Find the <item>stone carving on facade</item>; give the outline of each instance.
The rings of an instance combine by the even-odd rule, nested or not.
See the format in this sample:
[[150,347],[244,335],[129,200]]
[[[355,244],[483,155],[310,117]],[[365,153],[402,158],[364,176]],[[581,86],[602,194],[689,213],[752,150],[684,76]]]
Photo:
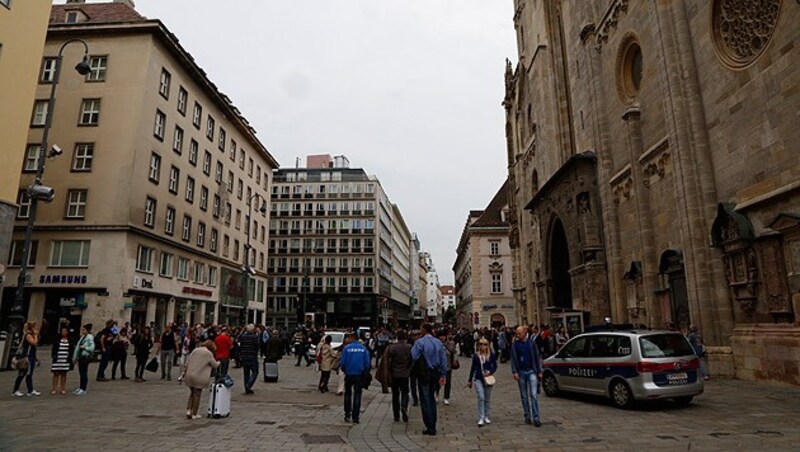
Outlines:
[[713,40],[717,54],[721,61],[730,68],[737,69],[746,67],[753,63],[765,49],[772,37],[778,22],[781,8],[781,0],[714,0],[712,19]]
[[616,175],[610,179],[610,183],[612,191],[614,195],[614,203],[617,204],[624,200],[630,199],[633,194],[633,182],[630,165],[626,165],[626,167]]
[[596,43],[597,43],[596,48],[600,52],[604,43],[608,41],[610,33],[617,28],[619,19],[622,13],[627,11],[628,7],[628,0],[614,0],[609,7],[604,16],[598,28]]

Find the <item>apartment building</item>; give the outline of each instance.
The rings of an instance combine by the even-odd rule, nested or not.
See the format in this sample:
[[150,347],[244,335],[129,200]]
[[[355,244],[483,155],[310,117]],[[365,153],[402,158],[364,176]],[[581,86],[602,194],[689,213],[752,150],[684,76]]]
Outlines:
[[457,256],[453,269],[455,276],[455,299],[457,314],[457,320],[460,326],[475,327],[494,327],[519,324],[519,319],[512,288],[512,259],[509,241],[508,202],[508,194],[507,183],[504,183],[484,210],[474,210],[470,212],[457,249]]
[[362,169],[349,168],[349,163],[345,157],[309,156],[307,168],[282,169],[275,172],[272,190],[268,271],[269,275],[268,300],[269,324],[291,326],[301,322],[310,322],[331,327],[372,326],[382,324],[403,325],[409,320],[410,302],[410,264],[408,260],[411,235],[397,207],[391,203],[377,178],[370,176]]
[[[66,319],[74,326],[86,321],[98,324],[109,318],[140,324],[153,321],[160,325],[169,321],[220,322],[263,321],[266,307],[266,246],[269,209],[264,208],[276,162],[241,113],[217,87],[162,22],[145,18],[136,12],[131,2],[91,3],[76,1],[53,7],[31,116],[27,146],[19,152],[24,154],[14,238],[9,259],[12,265],[21,264],[22,232],[30,207],[23,190],[32,180],[46,116],[55,55],[63,42],[79,38],[88,44],[91,72],[84,77],[72,71],[62,71],[49,141],[62,147],[64,154],[47,162],[44,183],[56,189],[53,203],[39,205],[25,303],[29,319],[46,319],[51,325]],[[81,60],[82,47],[65,49],[65,63]],[[6,318],[14,288],[3,291],[2,318]],[[14,280],[16,269],[12,267],[10,280]],[[249,253],[249,271],[244,267]]]
[[426,295],[426,313],[428,320],[432,322],[441,320],[443,312],[442,309],[442,296],[440,280],[431,255],[428,251],[420,251],[420,260],[422,261],[426,275],[425,279],[426,283],[425,289]]

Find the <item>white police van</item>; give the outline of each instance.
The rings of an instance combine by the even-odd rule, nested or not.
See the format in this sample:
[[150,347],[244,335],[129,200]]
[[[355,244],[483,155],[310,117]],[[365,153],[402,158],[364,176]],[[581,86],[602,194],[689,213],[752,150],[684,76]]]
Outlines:
[[646,330],[632,331],[602,331],[582,334],[571,339],[554,355],[543,362],[542,386],[547,396],[557,396],[560,391],[609,396],[616,407],[627,408],[637,401],[672,399],[680,404],[689,404],[694,396],[701,394],[704,390],[703,380],[699,372],[699,360],[686,338],[678,332]]

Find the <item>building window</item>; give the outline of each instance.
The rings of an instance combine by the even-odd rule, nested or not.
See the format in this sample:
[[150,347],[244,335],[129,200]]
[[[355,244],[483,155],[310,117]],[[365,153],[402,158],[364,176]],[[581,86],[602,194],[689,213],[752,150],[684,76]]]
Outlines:
[[[22,263],[24,242],[23,240],[13,240],[11,244],[10,252],[8,261],[10,266],[20,267]],[[36,265],[36,259],[38,252],[38,241],[34,239],[31,243],[31,247],[29,253],[27,267],[32,267]]]
[[72,168],[73,171],[82,172],[87,172],[91,171],[92,167],[94,147],[94,143],[76,143],[75,149],[73,157]]
[[165,132],[166,116],[164,113],[159,110],[158,109],[155,116],[154,129],[154,136],[163,142]]
[[218,144],[218,149],[224,153],[225,149],[226,141],[227,143],[226,130],[221,127],[220,127],[219,131]]
[[170,91],[171,75],[166,69],[162,68],[160,77],[159,90],[159,94],[166,99],[168,99]]
[[214,228],[211,229],[210,240],[210,244],[209,242],[210,250],[211,252],[216,253],[218,249],[218,230]]
[[190,241],[191,237],[191,230],[192,220],[190,216],[184,215],[183,219],[182,228],[182,232],[181,236],[182,240],[186,241],[186,242]]
[[193,282],[199,284],[203,284],[205,275],[205,264],[195,261],[194,268],[194,275]]
[[86,76],[86,81],[93,82],[100,82],[105,81],[106,77],[108,60],[108,55],[102,56],[91,56],[89,61],[90,71]]
[[186,116],[186,110],[188,97],[188,93],[184,87],[180,85],[177,103],[177,110],[181,115]]
[[33,172],[37,171],[38,165],[38,161],[40,153],[41,145],[39,144],[29,144],[26,149],[25,159],[23,169],[24,172]]
[[620,56],[618,60],[618,81],[617,85],[619,94],[622,101],[627,104],[633,103],[638,97],[642,82],[643,66],[643,56],[641,48],[634,35],[629,35],[624,38],[623,44],[620,47]]
[[223,257],[227,257],[229,253],[230,241],[230,239],[228,235],[224,235],[223,238],[223,247],[222,251]]
[[223,162],[217,161],[216,165],[215,180],[218,184],[221,184],[224,170]]
[[243,197],[243,181],[240,179],[238,179],[237,182],[237,196],[240,201]]
[[45,100],[37,100],[35,102],[31,122],[31,127],[37,127],[44,126],[46,122],[48,111],[49,101]]
[[501,282],[502,278],[502,274],[498,273],[493,273],[491,276],[491,293],[496,294],[502,293],[502,284]]
[[217,268],[209,265],[208,278],[207,284],[212,287],[216,287],[217,283]]
[[214,218],[219,218],[220,214],[220,203],[221,199],[219,195],[218,194],[214,194],[213,199],[212,210],[212,214]]
[[214,118],[209,115],[207,119],[206,136],[207,138],[213,142],[214,138],[215,126],[215,122]]
[[187,258],[179,257],[178,260],[178,264],[177,279],[186,281],[188,280],[189,270],[189,261]]
[[51,57],[47,57],[43,59],[41,70],[40,79],[40,83],[51,83],[54,81],[57,59]]
[[176,214],[176,210],[172,207],[168,207],[166,212],[165,221],[165,234],[172,236],[174,233],[174,226]]
[[174,166],[171,166],[169,177],[169,182],[168,187],[169,191],[173,194],[177,194],[178,191],[180,172],[178,168]]
[[232,208],[231,203],[227,202],[226,201],[225,212],[225,221],[226,225],[230,226],[231,222],[231,218]]
[[207,151],[206,150],[204,154],[203,169],[203,173],[208,176],[210,175],[210,171],[212,158],[211,153]]
[[201,186],[201,189],[199,205],[202,211],[207,211],[207,208],[209,192],[208,188],[205,186]]
[[184,134],[183,129],[176,125],[174,130],[173,143],[173,149],[176,153],[181,154],[182,152],[184,138]]
[[246,157],[245,155],[245,151],[242,147],[239,152],[239,166],[242,171],[245,167],[245,161]]
[[235,162],[237,153],[237,144],[235,140],[231,140],[230,155],[230,160],[234,162]]
[[29,218],[30,214],[30,210],[31,200],[27,190],[19,190],[18,195],[17,202],[18,206],[17,219],[25,219]]
[[152,153],[151,156],[149,170],[149,180],[158,185],[160,178],[160,174],[161,158],[157,153]]
[[261,170],[260,165],[257,165],[256,176],[256,184],[260,184],[261,182]]
[[233,191],[234,179],[234,175],[233,171],[228,171],[227,180],[227,188],[228,192],[232,193]]
[[254,166],[254,162],[253,158],[249,158],[248,161],[248,166],[247,173],[248,171],[248,176],[252,178],[253,174]]
[[238,261],[240,257],[240,249],[239,240],[234,240],[233,260]]
[[186,188],[185,193],[185,200],[191,204],[192,203],[193,203],[194,196],[195,180],[191,176],[187,176]]
[[89,262],[90,246],[90,241],[70,240],[63,241],[53,240],[51,250],[50,267],[87,267]]
[[152,273],[152,260],[154,253],[154,249],[140,245],[138,248],[137,254],[136,267],[135,266],[136,271],[148,273]]
[[500,252],[499,253],[500,242],[498,241],[491,241],[490,244],[490,254],[493,256],[499,256]]
[[98,125],[99,121],[101,99],[84,99],[82,102],[79,126],[94,126]]
[[148,227],[153,228],[155,223],[155,217],[156,207],[157,203],[155,199],[150,197],[146,198],[145,210],[144,225]]
[[87,200],[87,190],[83,189],[74,189],[68,191],[66,211],[66,218],[71,219],[81,219],[85,217],[86,204]]
[[163,277],[172,277],[173,267],[173,262],[174,254],[168,253],[162,251],[160,256],[159,275]]
[[205,245],[205,235],[206,227],[205,223],[201,222],[198,223],[197,238],[197,243],[196,241],[197,246],[203,248]]
[[192,138],[190,142],[189,161],[191,165],[196,166],[199,152],[199,145],[197,141],[193,139]]
[[195,104],[194,102],[192,122],[194,127],[199,130],[201,125],[202,115],[202,107],[199,103],[195,102]]

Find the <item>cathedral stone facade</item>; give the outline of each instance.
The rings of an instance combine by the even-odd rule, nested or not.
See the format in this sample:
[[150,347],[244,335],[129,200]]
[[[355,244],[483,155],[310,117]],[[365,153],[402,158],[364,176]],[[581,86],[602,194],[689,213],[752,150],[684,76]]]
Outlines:
[[519,62],[507,64],[505,105],[509,177],[510,237],[514,264],[513,287],[523,323],[565,323],[573,329],[605,320],[654,328],[698,326],[707,344],[712,372],[750,379],[800,385],[800,102],[800,2],[785,0],[595,0],[515,0],[514,24],[517,32]]

